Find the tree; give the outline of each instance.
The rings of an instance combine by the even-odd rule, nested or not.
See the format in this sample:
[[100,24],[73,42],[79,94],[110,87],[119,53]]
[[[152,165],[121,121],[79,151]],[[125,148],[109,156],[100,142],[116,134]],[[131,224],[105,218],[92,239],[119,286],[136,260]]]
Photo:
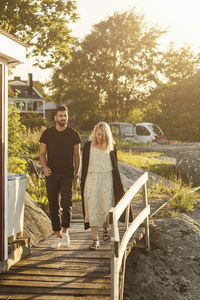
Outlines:
[[52,0],[1,0],[0,7],[0,27],[6,31],[16,36],[29,45],[31,50],[31,55],[36,56],[36,64],[43,68],[50,68],[57,64],[62,60],[66,60],[70,57],[69,44],[72,43],[72,38],[70,34],[70,30],[67,26],[68,23],[76,21],[77,17],[76,10],[76,1]]
[[82,116],[87,114],[89,118],[97,114],[101,119],[112,120],[126,119],[130,111],[136,106],[148,95],[150,91],[159,81],[158,72],[162,69],[161,54],[157,47],[158,45],[158,38],[165,32],[154,26],[149,27],[145,24],[143,16],[136,15],[134,9],[123,13],[117,13],[105,20],[95,25],[91,33],[80,43],[75,45],[71,54],[72,58],[72,62],[63,63],[54,73],[51,87],[55,94],[55,98],[66,99],[71,99],[71,106],[74,110],[78,108]]
[[185,45],[181,47],[178,49],[175,48],[174,43],[170,43],[170,44],[167,50],[163,55],[162,62],[163,62],[163,66],[162,73],[168,85],[174,85],[179,83],[186,79],[191,78],[196,72],[196,71],[199,67],[199,56],[193,52],[191,46],[189,45]]
[[172,43],[166,52],[167,53],[163,53],[163,68],[162,72],[164,79],[162,83],[153,90],[147,102],[152,106],[155,102],[156,106],[153,110],[147,107],[145,115],[145,120],[157,123],[162,127],[166,136],[170,139],[174,139],[184,141],[197,141],[199,138],[199,117],[198,119],[199,111],[199,97],[200,93],[199,86],[200,82],[199,63],[199,54],[192,51],[191,47],[186,45],[176,50]]

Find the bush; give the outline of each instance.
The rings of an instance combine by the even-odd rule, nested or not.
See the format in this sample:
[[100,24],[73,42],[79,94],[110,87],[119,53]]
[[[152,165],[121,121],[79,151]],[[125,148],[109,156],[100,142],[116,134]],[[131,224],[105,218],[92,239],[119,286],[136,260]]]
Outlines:
[[23,140],[22,135],[25,130],[25,127],[21,124],[19,110],[15,107],[13,103],[9,103],[8,106],[8,157],[15,157],[20,156],[27,151],[26,146]]
[[25,160],[18,157],[15,157],[11,156],[13,157],[8,157],[8,172],[11,174],[26,173],[27,168],[27,164]]
[[30,114],[25,117],[21,117],[21,122],[26,128],[26,129],[31,131],[32,132],[36,130],[36,131],[41,130],[41,128],[47,125],[47,121],[43,118],[42,117],[38,117],[38,115],[36,114]]
[[173,197],[171,198],[170,202],[172,206],[175,210],[179,212],[188,211],[193,211],[194,209],[194,205],[196,204],[195,195],[194,193],[191,193],[187,187],[182,187],[179,191],[175,193]]
[[40,131],[38,130],[34,130],[33,133],[30,129],[26,131],[23,135],[23,138],[27,146],[28,152],[28,153],[32,155],[32,154],[39,153],[40,149],[40,145],[39,140],[43,130],[43,127]]
[[42,209],[46,212],[45,213],[49,214],[49,206],[47,196],[46,186],[45,181],[44,179],[38,178],[35,174],[31,176],[27,175],[27,183],[26,190],[40,207]]

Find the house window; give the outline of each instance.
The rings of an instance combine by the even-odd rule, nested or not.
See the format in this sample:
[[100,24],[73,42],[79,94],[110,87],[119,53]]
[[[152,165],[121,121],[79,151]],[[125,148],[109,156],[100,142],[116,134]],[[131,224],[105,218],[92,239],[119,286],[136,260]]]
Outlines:
[[33,104],[33,111],[37,111],[38,109],[38,102],[34,101]]
[[31,101],[27,101],[27,111],[30,111],[28,112],[33,111],[33,102]]

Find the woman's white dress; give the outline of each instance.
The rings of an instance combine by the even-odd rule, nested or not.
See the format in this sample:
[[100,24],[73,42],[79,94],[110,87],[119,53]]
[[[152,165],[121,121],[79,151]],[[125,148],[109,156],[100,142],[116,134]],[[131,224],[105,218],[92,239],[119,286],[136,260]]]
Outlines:
[[92,146],[91,145],[89,162],[88,171],[85,184],[84,193],[85,217],[85,223],[89,222],[90,226],[102,226],[104,222],[108,221],[108,212],[112,206],[113,200],[113,186],[112,165],[109,152],[104,150],[98,149]]

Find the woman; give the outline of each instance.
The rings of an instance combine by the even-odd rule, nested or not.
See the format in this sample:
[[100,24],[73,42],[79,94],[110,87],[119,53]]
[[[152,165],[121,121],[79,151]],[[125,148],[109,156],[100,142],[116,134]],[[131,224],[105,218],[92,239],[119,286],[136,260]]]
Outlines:
[[91,228],[93,242],[89,249],[91,250],[95,250],[100,247],[98,233],[98,228],[103,225],[103,240],[105,241],[109,239],[108,230],[108,213],[111,207],[113,206],[122,198],[124,191],[119,172],[118,167],[116,148],[109,125],[104,122],[99,122],[94,128],[89,139],[85,144],[83,149],[82,158],[81,192],[82,196],[82,202],[85,225],[85,229]]

